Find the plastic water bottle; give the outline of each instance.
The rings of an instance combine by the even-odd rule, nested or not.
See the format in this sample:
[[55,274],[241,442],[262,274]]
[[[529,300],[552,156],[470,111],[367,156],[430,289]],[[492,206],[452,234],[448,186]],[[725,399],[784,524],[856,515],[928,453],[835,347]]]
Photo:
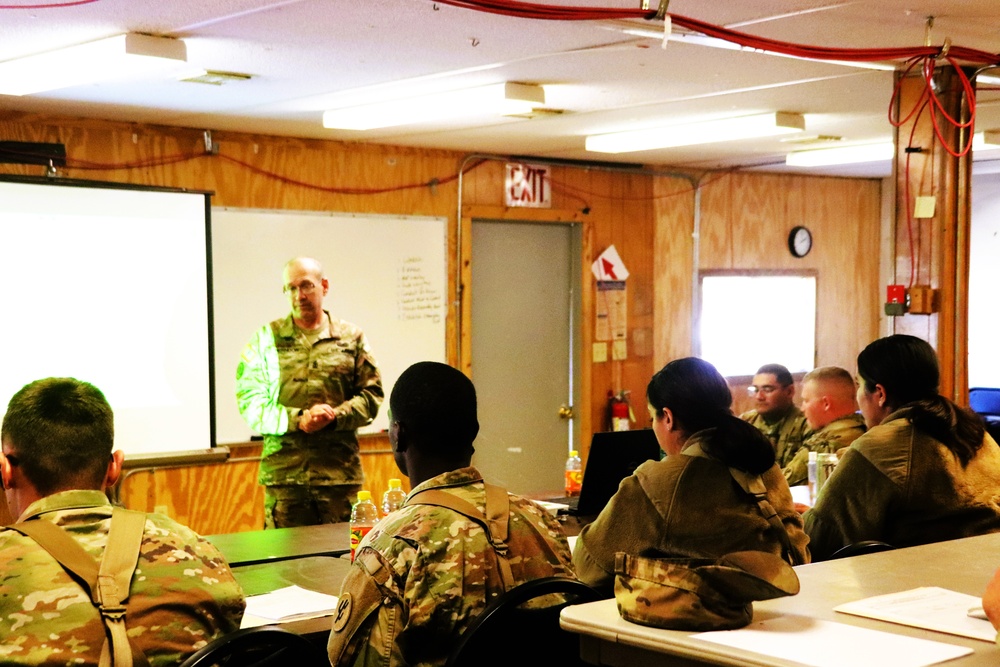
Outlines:
[[353,506],[350,519],[351,545],[351,561],[353,562],[358,547],[363,538],[379,520],[378,510],[371,499],[371,491],[362,490],[358,492],[356,504]]
[[384,492],[382,503],[382,513],[383,517],[401,507],[406,498],[406,494],[401,487],[401,480],[397,478],[393,478],[388,481],[389,488]]
[[565,495],[568,497],[574,497],[580,494],[583,473],[581,460],[577,450],[571,450],[565,466]]

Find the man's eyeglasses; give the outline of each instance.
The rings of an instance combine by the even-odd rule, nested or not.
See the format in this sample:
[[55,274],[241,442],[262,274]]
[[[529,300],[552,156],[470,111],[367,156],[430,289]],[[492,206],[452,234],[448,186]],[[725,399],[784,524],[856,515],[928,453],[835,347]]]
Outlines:
[[747,392],[749,396],[754,396],[758,394],[765,395],[769,395],[783,388],[782,387],[771,385],[766,385],[758,386],[752,385],[747,388]]
[[294,293],[297,292],[304,295],[310,295],[315,292],[317,286],[311,282],[307,281],[303,281],[297,285],[284,285],[282,291],[286,294]]

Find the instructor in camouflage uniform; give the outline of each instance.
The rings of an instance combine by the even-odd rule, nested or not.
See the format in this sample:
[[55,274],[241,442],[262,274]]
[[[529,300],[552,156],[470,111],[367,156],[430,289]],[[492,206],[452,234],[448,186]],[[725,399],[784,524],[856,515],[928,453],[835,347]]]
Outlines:
[[240,412],[247,424],[265,438],[258,482],[265,486],[265,519],[267,527],[284,527],[347,521],[363,481],[356,429],[372,422],[384,397],[380,374],[362,330],[349,322],[332,318],[322,305],[330,287],[318,260],[298,257],[285,264],[283,290],[290,300],[291,314],[261,327],[244,349],[237,371],[236,395]]
[[792,461],[804,442],[812,433],[801,410],[794,405],[795,388],[792,376],[786,367],[780,364],[767,364],[759,368],[748,391],[754,396],[756,408],[740,415],[741,419],[750,423],[767,436],[775,447],[776,459],[779,466],[784,470]]
[[[90,384],[69,378],[50,378],[28,384],[11,398],[1,429],[0,477],[10,506],[21,523],[53,523],[95,559],[102,560],[108,543],[113,510],[104,491],[118,480],[124,458],[121,451],[113,451],[113,412],[101,392]],[[174,666],[216,637],[238,630],[244,608],[243,593],[218,550],[186,527],[161,514],[147,514],[136,566],[125,605],[125,624],[136,665],[144,664],[143,654],[151,667]],[[34,540],[11,528],[0,529],[0,665],[98,665],[106,635],[106,625],[86,589]]]
[[[442,666],[463,630],[504,590],[504,579],[511,586],[539,578],[557,575],[573,577],[571,555],[561,525],[538,504],[494,487],[487,487],[480,472],[470,465],[475,437],[479,431],[475,390],[470,380],[455,368],[436,362],[420,362],[407,369],[394,385],[390,399],[390,440],[397,465],[413,486],[404,505],[377,524],[361,542],[351,571],[345,579],[329,642],[329,656],[333,665],[400,667],[406,665]],[[510,566],[509,573],[498,561],[498,555],[481,525],[453,507],[456,499],[481,516],[489,508],[508,507],[508,537],[502,547]],[[495,647],[517,664],[516,650],[532,651],[532,647]],[[443,506],[440,499],[430,500],[434,493],[455,499]],[[495,656],[483,656],[483,664],[493,664]]]

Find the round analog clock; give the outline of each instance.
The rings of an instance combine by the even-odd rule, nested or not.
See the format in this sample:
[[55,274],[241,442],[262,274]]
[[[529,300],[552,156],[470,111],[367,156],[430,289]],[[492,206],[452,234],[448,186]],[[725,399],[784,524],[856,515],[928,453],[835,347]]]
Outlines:
[[798,258],[803,257],[809,253],[812,247],[812,235],[808,228],[801,226],[795,226],[791,231],[788,238],[788,247],[792,255]]

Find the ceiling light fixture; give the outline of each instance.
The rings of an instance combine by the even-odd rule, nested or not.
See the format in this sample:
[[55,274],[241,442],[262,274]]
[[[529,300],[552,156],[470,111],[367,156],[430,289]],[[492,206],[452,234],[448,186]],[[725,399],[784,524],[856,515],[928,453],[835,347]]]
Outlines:
[[530,113],[535,108],[544,106],[545,98],[543,86],[507,82],[402,99],[395,99],[329,110],[323,113],[323,127],[334,129],[364,130],[425,123],[438,120],[458,118],[466,116],[510,116]]
[[586,136],[585,146],[587,151],[609,153],[623,153],[771,136],[799,132],[805,129],[804,117],[799,113],[772,112],[763,114],[636,130]]
[[812,167],[884,161],[893,159],[895,152],[895,146],[891,141],[875,143],[790,152],[786,156],[785,165],[799,167]]
[[[896,150],[892,142],[875,143],[791,152],[786,155],[786,165],[798,167],[814,167],[886,161],[895,158]],[[974,134],[972,148],[974,152],[1000,149],[1000,130],[989,130]]]
[[182,40],[134,33],[129,33],[108,38],[51,51],[0,62],[0,94],[19,96],[113,79],[134,78],[138,76],[149,78],[180,78],[201,74],[205,71],[186,63],[186,46]]

